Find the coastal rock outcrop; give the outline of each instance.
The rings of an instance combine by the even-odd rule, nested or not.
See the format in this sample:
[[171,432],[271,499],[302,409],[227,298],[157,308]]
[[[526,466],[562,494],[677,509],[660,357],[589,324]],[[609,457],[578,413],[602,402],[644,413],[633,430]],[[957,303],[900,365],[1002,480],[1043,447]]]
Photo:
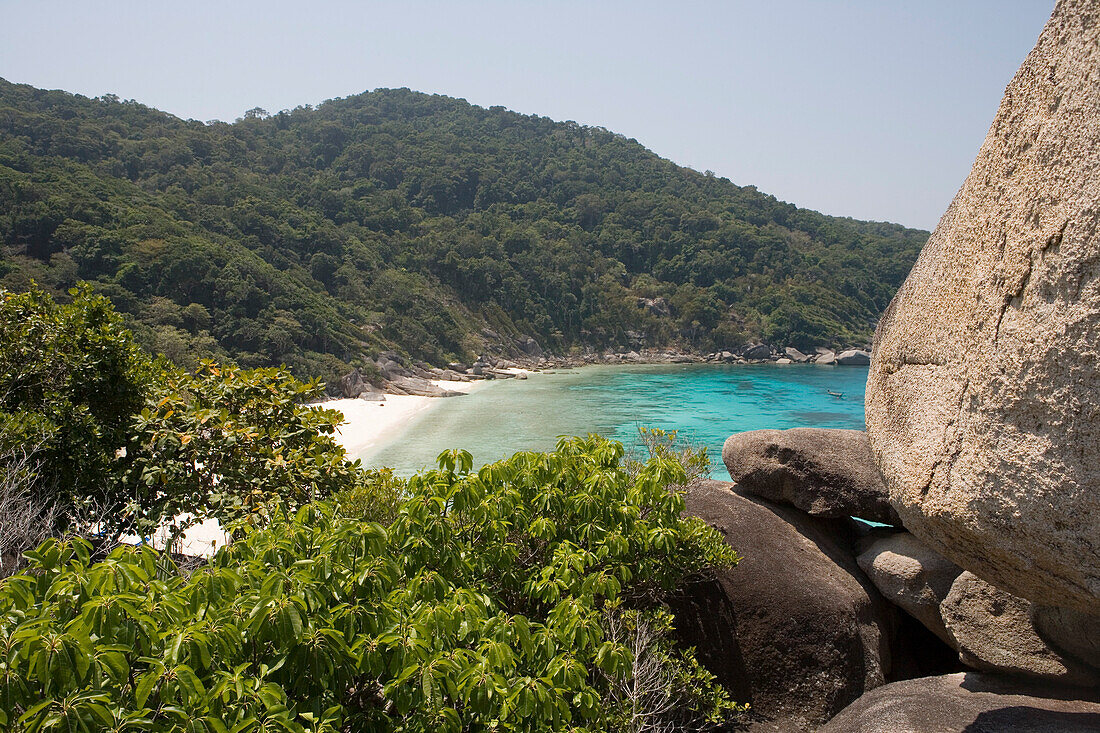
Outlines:
[[369,382],[364,379],[359,369],[354,369],[339,379],[338,384],[338,395],[345,398],[356,398],[363,394],[376,392],[376,388]]
[[793,347],[786,347],[783,351],[787,358],[797,363],[802,363],[810,361],[810,357]]
[[890,662],[886,631],[892,611],[864,578],[839,537],[847,531],[848,521],[812,518],[795,509],[734,493],[730,483],[707,481],[694,486],[686,496],[687,512],[703,519],[723,533],[731,545],[745,554],[738,566],[718,573],[714,579],[690,584],[672,604],[683,641],[697,647],[699,658],[737,700],[750,701],[756,718],[778,722],[794,731],[817,727],[864,692],[884,683]]
[[[1100,685],[1100,671],[1089,666],[1090,641],[1078,641],[1078,637],[1093,638],[1097,632],[1096,619],[1072,612],[1036,607],[1030,602],[1001,590],[963,570],[905,531],[886,535],[872,535],[864,540],[865,548],[856,561],[884,598],[910,614],[957,652],[961,663],[972,669],[1040,678],[1065,684],[1092,686]],[[1045,632],[1039,628],[1045,621]]]
[[404,377],[398,376],[388,382],[388,388],[391,393],[401,395],[412,395],[434,397],[441,397],[462,396],[466,393],[451,390],[447,390],[426,379],[415,377]]
[[835,517],[855,516],[888,524],[899,524],[900,520],[889,502],[887,492],[872,457],[866,434],[862,431],[812,428],[795,428],[787,430],[758,430],[735,434],[726,440],[722,453],[723,460],[738,490],[773,501],[794,506],[814,516]]
[[1083,613],[1070,609],[1034,605],[1031,610],[1031,620],[1038,635],[1054,648],[1066,655],[1088,666],[1100,675],[1100,616]]
[[1030,731],[1034,733],[1082,733],[1100,730],[1100,701],[1086,691],[1057,689],[1007,680],[979,673],[957,673],[895,682],[868,692],[821,728],[821,733],[959,733],[998,733],[1002,731]]
[[947,596],[939,606],[945,626],[959,652],[961,661],[969,667],[980,670],[1032,676],[1071,685],[1094,686],[1100,684],[1100,674],[1054,649],[1038,634],[1032,622],[1030,602],[1002,591],[965,570],[955,580]]
[[840,365],[849,366],[862,366],[869,365],[871,360],[871,354],[866,351],[854,349],[850,349],[842,352],[836,356],[836,363]]
[[1045,605],[1071,607],[1095,615],[1100,609],[1100,350],[1100,3],[1083,0],[1061,0],[1034,48],[1012,80],[971,171],[877,328],[867,389],[867,425],[873,452],[905,527],[953,561],[1003,589]]
[[764,344],[747,344],[743,349],[741,354],[745,359],[754,360],[762,360],[767,359],[771,356],[772,350],[771,346]]
[[954,647],[954,643],[944,624],[939,608],[962,569],[929,548],[907,532],[897,532],[875,537],[857,557],[857,563],[884,597],[914,617],[943,641]]

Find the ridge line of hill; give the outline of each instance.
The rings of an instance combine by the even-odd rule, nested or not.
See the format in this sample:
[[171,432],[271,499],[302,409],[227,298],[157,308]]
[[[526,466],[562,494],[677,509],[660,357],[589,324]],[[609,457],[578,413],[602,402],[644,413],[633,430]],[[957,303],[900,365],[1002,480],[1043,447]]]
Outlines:
[[402,89],[378,90],[270,115],[253,109],[235,123],[187,121],[111,94],[94,99],[0,81],[0,288],[26,289],[32,279],[57,295],[84,279],[115,302],[143,344],[187,366],[201,357],[230,358],[248,367],[285,363],[300,375],[334,378],[386,351],[437,365],[472,359],[495,346],[506,357],[531,340],[555,356],[668,348],[695,354],[731,350],[755,341],[802,348],[864,344],[928,234],[892,224],[826,216],[665,160],[629,138],[604,130]]

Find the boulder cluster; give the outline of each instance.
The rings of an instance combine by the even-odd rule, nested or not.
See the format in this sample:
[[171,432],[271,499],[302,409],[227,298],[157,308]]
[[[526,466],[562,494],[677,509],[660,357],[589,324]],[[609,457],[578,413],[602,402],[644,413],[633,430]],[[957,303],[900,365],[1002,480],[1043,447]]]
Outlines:
[[767,430],[731,436],[722,453],[733,483],[707,482],[690,490],[687,509],[720,529],[745,558],[740,565],[688,586],[678,601],[683,634],[718,677],[754,708],[754,729],[774,731],[1100,731],[1100,362],[1100,4],[1094,0],[1062,0],[1011,84],[969,175],[878,327],[871,356],[866,403],[867,431]]
[[826,347],[816,347],[813,354],[806,354],[791,345],[783,348],[763,343],[749,343],[737,348],[719,351],[708,354],[703,360],[708,362],[731,363],[739,364],[773,362],[780,364],[803,363],[812,363],[824,365],[855,366],[866,366],[870,363],[871,355],[869,348],[857,348],[843,349],[838,352]]
[[446,389],[435,382],[465,382],[484,379],[526,378],[526,373],[520,364],[506,359],[486,356],[479,357],[472,365],[451,362],[446,369],[432,366],[424,362],[409,360],[393,352],[385,352],[373,360],[369,360],[364,367],[355,369],[330,386],[331,397],[357,398],[367,401],[384,401],[387,394],[438,397],[462,396],[466,393]]
[[[726,441],[722,457],[733,482],[705,481],[692,486],[686,497],[687,511],[716,527],[745,558],[735,567],[690,583],[673,603],[682,641],[697,647],[700,659],[739,700],[751,702],[753,730],[782,731],[963,731],[976,720],[1012,721],[1024,714],[1010,709],[1027,703],[1039,719],[1074,723],[1049,730],[1096,730],[1100,717],[1100,617],[1071,608],[1045,606],[1002,589],[955,564],[906,529],[894,508],[864,431],[804,428],[788,430],[760,430],[734,435]],[[899,722],[881,726],[885,717]]]

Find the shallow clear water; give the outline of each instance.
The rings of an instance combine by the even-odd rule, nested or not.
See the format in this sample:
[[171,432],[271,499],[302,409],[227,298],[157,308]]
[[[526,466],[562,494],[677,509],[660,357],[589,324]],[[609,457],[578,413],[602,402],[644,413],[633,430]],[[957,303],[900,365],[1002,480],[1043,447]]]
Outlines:
[[[696,445],[708,446],[716,478],[725,474],[720,460],[722,442],[733,433],[762,428],[818,427],[863,429],[864,423],[864,391],[868,368],[803,365],[685,365],[591,366],[563,372],[535,374],[526,380],[504,380],[485,385],[469,395],[441,400],[439,405],[417,418],[392,443],[362,457],[366,465],[394,467],[403,476],[434,465],[436,455],[448,448],[462,448],[472,453],[477,466],[523,450],[551,450],[558,436],[596,432],[629,444],[635,439],[639,425],[677,431]],[[843,393],[842,400],[828,394],[827,390]]]

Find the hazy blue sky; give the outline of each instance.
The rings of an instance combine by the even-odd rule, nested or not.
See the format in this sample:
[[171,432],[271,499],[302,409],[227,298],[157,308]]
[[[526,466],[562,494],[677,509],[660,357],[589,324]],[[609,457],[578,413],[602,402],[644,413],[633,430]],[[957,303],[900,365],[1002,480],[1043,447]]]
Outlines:
[[110,92],[189,118],[233,120],[255,105],[274,111],[381,87],[402,87],[457,96],[483,106],[498,104],[518,111],[601,126],[637,139],[662,156],[828,213],[933,228],[968,171],[1009,79],[1033,44],[1053,6],[1053,0],[816,0],[617,2],[264,2],[185,0],[174,2],[69,2],[0,0],[0,78],[94,96]]

